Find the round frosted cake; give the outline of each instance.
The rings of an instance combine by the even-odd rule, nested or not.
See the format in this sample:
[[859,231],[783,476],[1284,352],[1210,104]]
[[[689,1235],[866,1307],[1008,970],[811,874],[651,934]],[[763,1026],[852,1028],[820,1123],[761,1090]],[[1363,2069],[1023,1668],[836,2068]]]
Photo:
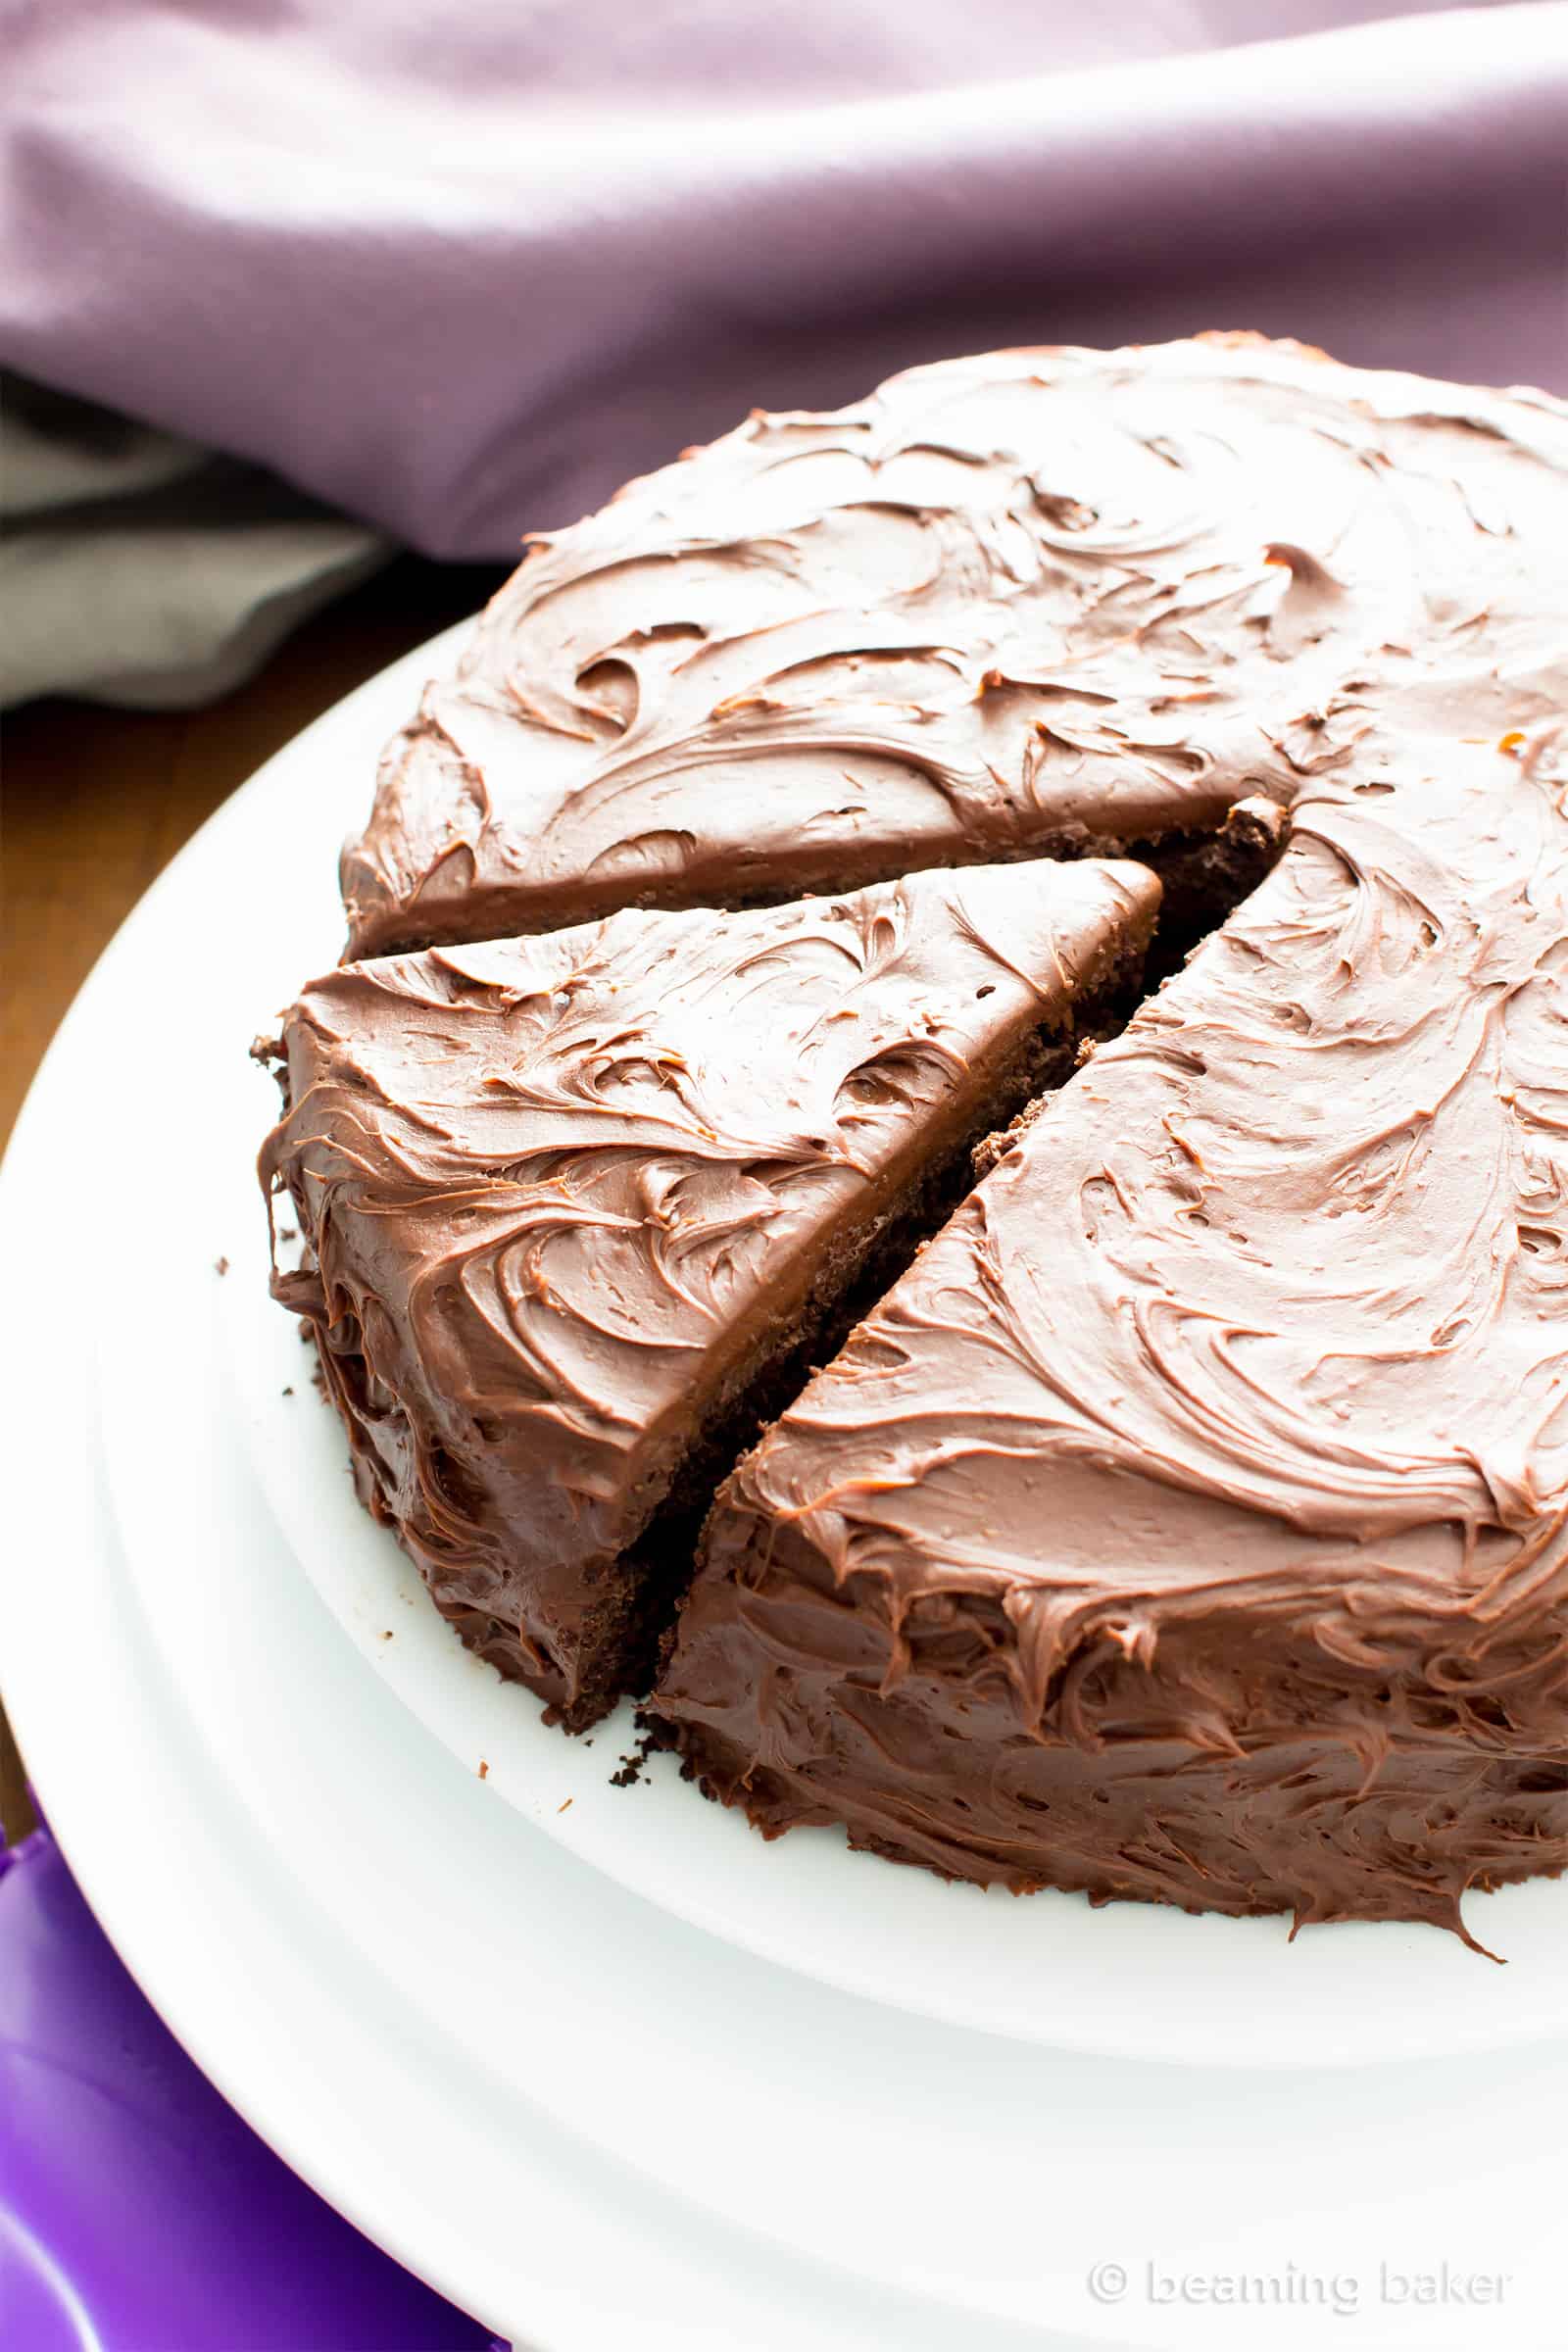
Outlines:
[[533,548],[385,757],[368,822],[342,861],[350,948],[266,1043],[286,1098],[263,1174],[292,1197],[306,1254],[274,1287],[313,1325],[367,1505],[396,1530],[461,1633],[577,1731],[630,1693],[700,1784],[765,1831],[841,1824],[854,1844],[957,1878],[1229,1911],[1461,1922],[1463,1894],[1568,1863],[1568,413],[1553,400],[1348,369],[1301,347],[1226,334],[1145,350],[1011,352],[913,370],[835,415],[760,415]]

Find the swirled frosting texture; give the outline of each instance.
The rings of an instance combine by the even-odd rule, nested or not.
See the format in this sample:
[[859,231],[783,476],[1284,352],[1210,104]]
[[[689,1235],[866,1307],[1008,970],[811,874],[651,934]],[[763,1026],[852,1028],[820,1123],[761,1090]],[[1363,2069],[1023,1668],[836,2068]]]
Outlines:
[[[707,1784],[769,1829],[838,1820],[858,1843],[989,1884],[1064,1886],[1239,1911],[1431,1918],[1457,1926],[1464,1889],[1568,1864],[1568,417],[1556,404],[1368,377],[1244,349],[1215,356],[1214,434],[1254,372],[1322,382],[1294,412],[1293,443],[1236,498],[1260,524],[1312,484],[1317,514],[1266,529],[1288,584],[1262,634],[1292,633],[1278,691],[1257,646],[1233,674],[1214,651],[1256,612],[1194,615],[1194,664],[1249,710],[1263,776],[1290,769],[1293,837],[1272,878],[1014,1140],[1012,1150],[722,1491],[658,1703]],[[1192,363],[1152,354],[1151,377]]]
[[1521,587],[1519,555],[1533,498],[1549,494],[1559,421],[1525,401],[1341,368],[1305,351],[1242,335],[1108,354],[1030,350],[915,369],[838,415],[759,415],[728,437],[635,484],[584,523],[542,539],[491,606],[456,676],[431,684],[416,720],[388,751],[369,825],[343,858],[352,953],[548,928],[630,903],[691,905],[845,887],[921,865],[1158,843],[1213,828],[1239,799],[1295,797],[1308,753],[1298,724],[1349,679],[1399,673],[1407,684],[1541,659],[1544,607]]
[[440,951],[343,967],[307,990],[285,1023],[289,1109],[265,1150],[262,1175],[296,1200],[312,1264],[278,1280],[279,1294],[318,1324],[327,1377],[357,1450],[365,1497],[397,1525],[443,1605],[571,1716],[608,1694],[584,1679],[612,1662],[584,1654],[623,1639],[638,1596],[613,1576],[710,1417],[789,1340],[803,1313],[854,1271],[857,1251],[944,1152],[972,1132],[1008,1062],[1038,1031],[1067,1026],[1072,1000],[1149,931],[1159,885],[1140,866],[1087,862],[928,873],[842,898],[739,912],[623,913],[538,939]]

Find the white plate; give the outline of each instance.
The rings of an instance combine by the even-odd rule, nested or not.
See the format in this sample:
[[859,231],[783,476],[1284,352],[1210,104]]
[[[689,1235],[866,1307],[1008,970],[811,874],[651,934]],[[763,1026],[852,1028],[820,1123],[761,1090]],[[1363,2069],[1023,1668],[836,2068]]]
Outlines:
[[[226,945],[226,965],[206,972],[183,1049],[203,1068],[201,1133],[186,1144],[186,1198],[199,1151],[201,1196],[233,1272],[221,1295],[223,1378],[286,1545],[379,1674],[469,1770],[486,1763],[491,1788],[584,1859],[714,1935],[866,1996],[1024,2040],[1171,2061],[1338,2064],[1484,2047],[1568,2030],[1568,1886],[1541,1882],[1470,1901],[1474,1930],[1509,1962],[1500,1971],[1432,1928],[1363,1925],[1307,1931],[1289,1947],[1284,1920],[1233,1921],[1128,1904],[1094,1912],[1080,1897],[989,1895],[849,1852],[836,1833],[801,1832],[767,1845],[735,1814],[703,1802],[662,1758],[633,1791],[610,1787],[611,1773],[635,1737],[626,1709],[585,1748],[544,1729],[533,1702],[470,1656],[421,1597],[415,1573],[352,1499],[340,1436],[307,1381],[293,1323],[267,1299],[265,1231],[254,1181],[254,1150],[274,1102],[270,1082],[244,1062],[242,1046],[341,945],[334,855],[342,832],[361,816],[373,757],[427,671],[449,657],[452,632],[372,682],[292,746],[218,818],[168,888],[159,940],[142,951],[149,976],[167,969],[170,938],[207,936]],[[146,1358],[141,1334],[123,1332],[116,1378],[131,1399]],[[227,903],[236,878],[247,903]]]
[[[86,1893],[163,2013],[240,2108],[325,2194],[444,2290],[525,2342],[554,2346],[845,2344],[1257,2343],[1257,2312],[1149,2299],[1143,2266],[1351,2276],[1370,2309],[1377,2262],[1512,2271],[1511,2298],[1488,2344],[1540,2346],[1556,2297],[1557,2156],[1568,2047],[1454,2057],[1464,2045],[1561,2031],[1560,1907],[1546,1906],[1538,1959],[1498,1972],[1435,1936],[1327,1932],[1286,1950],[1280,1935],[1133,1908],[1095,1915],[1069,1901],[1003,1904],[946,1889],[805,1833],[769,1848],[671,1777],[609,1791],[615,1739],[568,1743],[448,1641],[362,1515],[284,1317],[253,1311],[259,1209],[244,1174],[268,1098],[242,1048],[337,939],[328,849],[361,799],[368,758],[430,659],[415,657],[305,736],[201,835],[125,929],[76,1005],[24,1115],[0,1192],[12,1471],[0,1647],[21,1739]],[[1130,2066],[1085,2050],[1314,2062],[1394,2049],[1446,2061],[1288,2077]],[[1377,2343],[1473,2343],[1474,2315],[1453,2305],[1382,2312]],[[1322,2305],[1271,2313],[1270,2342],[1322,2342]],[[302,1521],[327,1534],[307,1562],[354,1641],[337,1632],[289,1546]],[[1134,2275],[1126,2302],[1096,2303],[1088,2268],[1122,2261]],[[1387,2007],[1371,2032],[1355,2023],[1369,1973]],[[826,1968],[875,2000],[807,1981]],[[1313,1953],[1354,1947],[1325,1979]]]

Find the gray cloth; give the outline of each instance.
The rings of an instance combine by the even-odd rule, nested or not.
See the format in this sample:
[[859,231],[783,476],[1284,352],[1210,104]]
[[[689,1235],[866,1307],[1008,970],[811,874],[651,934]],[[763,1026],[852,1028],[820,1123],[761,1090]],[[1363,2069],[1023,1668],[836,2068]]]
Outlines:
[[188,708],[208,702],[251,676],[296,623],[390,558],[393,542],[338,515],[256,466],[226,459],[90,404],[10,376],[0,380],[4,424],[0,491],[0,708],[47,693],[69,692],[130,708]]

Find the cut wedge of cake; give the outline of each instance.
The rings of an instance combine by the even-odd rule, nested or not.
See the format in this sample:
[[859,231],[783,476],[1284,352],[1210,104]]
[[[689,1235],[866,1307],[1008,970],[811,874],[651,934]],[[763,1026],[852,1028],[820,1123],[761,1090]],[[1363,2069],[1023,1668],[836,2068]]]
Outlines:
[[967,1188],[971,1147],[1071,1067],[1076,1022],[1135,988],[1159,897],[1158,881],[1138,864],[1083,862],[933,871],[848,895],[740,911],[635,909],[544,937],[427,952],[339,968],[303,993],[276,1043],[287,1109],[263,1152],[264,1182],[292,1194],[308,1259],[274,1278],[277,1296],[315,1324],[326,1386],[348,1429],[362,1497],[400,1534],[441,1607],[475,1648],[539,1691],[574,1730],[648,1682],[712,1488],[765,1415],[782,1407],[853,1317]]

